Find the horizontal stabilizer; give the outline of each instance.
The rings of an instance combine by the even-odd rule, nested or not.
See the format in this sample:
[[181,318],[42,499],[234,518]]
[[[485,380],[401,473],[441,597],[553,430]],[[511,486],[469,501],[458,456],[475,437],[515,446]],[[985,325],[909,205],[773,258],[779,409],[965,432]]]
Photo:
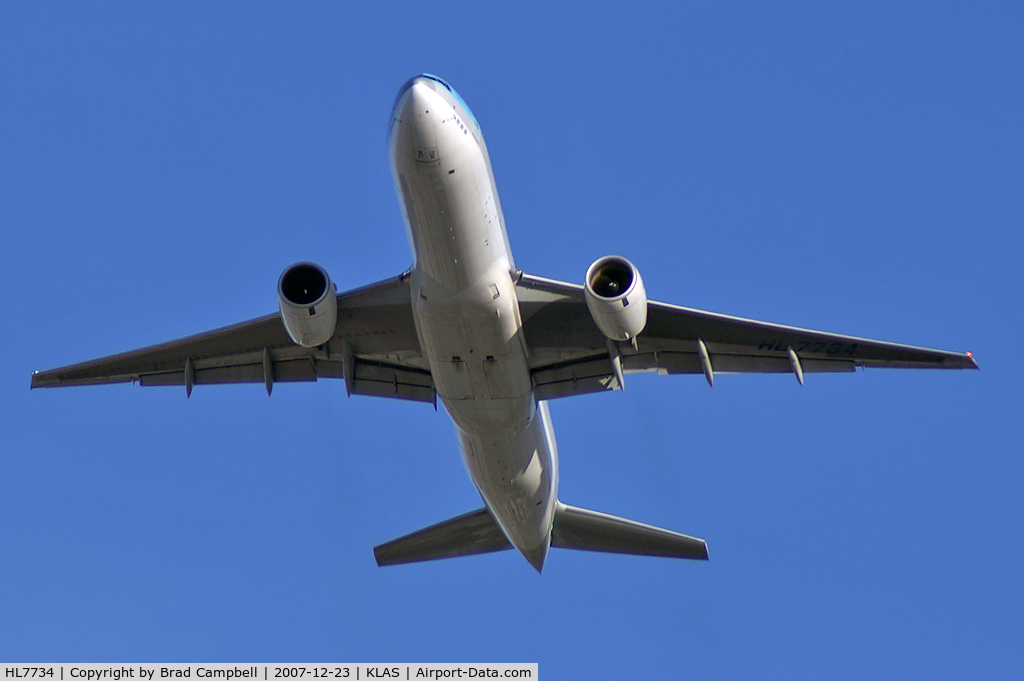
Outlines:
[[559,503],[555,513],[551,542],[552,547],[589,551],[708,560],[707,544],[704,540],[645,524],[585,509],[574,507]]
[[375,547],[374,553],[378,566],[384,566],[486,553],[513,548],[487,508],[483,508],[442,522]]

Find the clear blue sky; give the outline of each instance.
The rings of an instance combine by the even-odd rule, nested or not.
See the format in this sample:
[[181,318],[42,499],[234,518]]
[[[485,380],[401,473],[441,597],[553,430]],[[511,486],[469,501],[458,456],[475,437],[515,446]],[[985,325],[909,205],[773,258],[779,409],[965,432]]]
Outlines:
[[[725,679],[1020,678],[1024,675],[1024,499],[1022,324],[1024,188],[1024,10],[1019,3],[812,3],[775,6],[681,3],[498,7],[491,3],[30,3],[0,4],[0,207],[3,328],[0,397],[0,661],[538,661],[544,679],[615,678],[614,673]],[[371,546],[481,505],[461,464],[449,418],[423,405],[347,396],[339,382],[279,385],[269,400],[260,385],[167,389],[120,386],[29,392],[29,373],[198,332],[275,311],[275,279],[294,260],[319,261],[343,290],[397,274],[411,259],[387,163],[386,118],[400,84],[423,70],[448,78],[475,111],[488,142],[517,264],[528,272],[577,282],[596,257],[619,252],[638,264],[653,299],[766,320],[976,354],[982,372],[875,372],[810,377],[802,390],[791,376],[721,377],[712,391],[701,377],[630,376],[628,391],[553,402],[565,501],[705,537],[712,553],[708,564],[554,551],[541,577],[514,552],[378,570]]]

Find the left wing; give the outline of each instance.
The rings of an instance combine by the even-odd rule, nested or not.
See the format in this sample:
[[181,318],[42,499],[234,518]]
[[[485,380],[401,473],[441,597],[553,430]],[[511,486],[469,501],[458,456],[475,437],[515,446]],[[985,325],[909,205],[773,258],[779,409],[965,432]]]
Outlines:
[[859,367],[978,369],[970,353],[949,352],[790,327],[649,301],[647,325],[637,337],[635,348],[628,343],[610,344],[592,320],[581,286],[520,273],[516,285],[534,385],[539,400],[621,388],[613,362],[616,353],[623,372],[652,371],[670,374],[686,373],[705,374],[710,384],[718,373],[795,373],[802,383],[802,373],[827,372],[851,372]]
[[183,384],[190,395],[194,384],[264,383],[269,394],[274,382],[315,381],[319,378],[343,378],[349,393],[391,397],[436,403],[436,395],[428,365],[422,357],[411,309],[410,292],[406,274],[338,295],[338,322],[332,339],[317,348],[304,348],[291,341],[278,313],[197,335],[125,353],[33,374],[31,388],[137,382],[144,386]]

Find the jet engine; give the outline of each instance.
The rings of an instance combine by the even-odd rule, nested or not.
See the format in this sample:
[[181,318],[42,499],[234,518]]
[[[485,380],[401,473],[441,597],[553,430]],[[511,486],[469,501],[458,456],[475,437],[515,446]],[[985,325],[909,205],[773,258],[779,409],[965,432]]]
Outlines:
[[595,322],[605,336],[614,341],[627,341],[633,339],[644,329],[647,319],[647,299],[643,281],[637,268],[628,260],[620,256],[606,256],[594,262],[587,271],[585,283],[585,297],[588,308]]
[[323,268],[311,262],[301,262],[288,267],[280,277],[278,285],[279,303],[282,320],[289,335],[295,343],[304,347],[316,347],[326,342],[334,335],[337,319],[337,303],[336,288]]

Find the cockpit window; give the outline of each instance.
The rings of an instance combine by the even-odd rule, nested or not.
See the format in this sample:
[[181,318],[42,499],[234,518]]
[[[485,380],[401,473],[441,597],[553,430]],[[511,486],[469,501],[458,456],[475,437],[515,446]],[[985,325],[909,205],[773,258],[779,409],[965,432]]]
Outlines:
[[437,82],[444,86],[449,92],[454,92],[453,88],[443,79],[435,75],[427,73],[423,73],[422,76],[428,78]]
[[477,130],[482,134],[482,130],[475,116],[472,112],[468,105],[453,87],[443,79],[435,75],[424,72],[421,76],[437,82],[446,88],[460,105],[472,121]]

